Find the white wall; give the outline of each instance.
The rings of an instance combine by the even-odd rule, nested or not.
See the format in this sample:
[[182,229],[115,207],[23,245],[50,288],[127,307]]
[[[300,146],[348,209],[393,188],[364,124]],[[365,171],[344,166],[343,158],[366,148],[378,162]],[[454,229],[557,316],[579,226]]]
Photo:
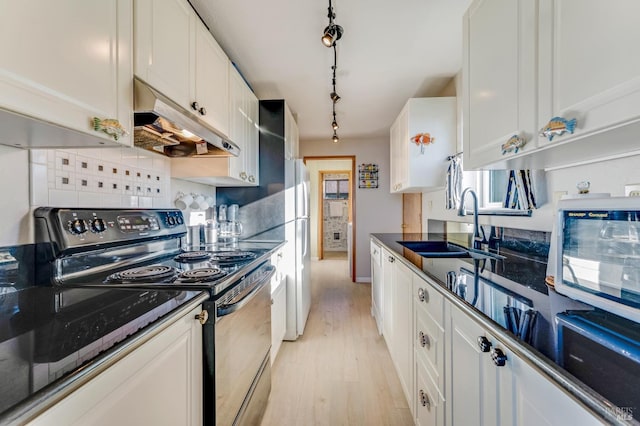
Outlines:
[[[2,197],[0,212],[0,247],[34,243],[32,213],[33,208],[41,206],[76,207],[107,207],[122,208],[130,207],[152,208],[171,208],[177,192],[196,192],[215,197],[215,187],[170,178],[170,163],[168,158],[135,148],[78,149],[74,150],[24,150],[0,146],[0,168],[2,175],[0,182],[0,193]],[[103,165],[103,172],[99,173],[95,168],[98,164]],[[82,168],[83,161],[89,163],[90,168]],[[97,185],[98,181],[104,183],[100,189]],[[62,163],[63,158],[68,159],[67,164]],[[87,185],[82,185],[83,179]]]
[[379,189],[364,189],[356,188],[355,201],[355,215],[356,239],[354,243],[356,254],[356,280],[361,281],[370,281],[370,267],[369,238],[371,233],[401,232],[402,210],[402,196],[397,194],[390,194],[389,169],[389,138],[385,137],[361,139],[341,139],[339,143],[333,144],[328,137],[324,140],[314,141],[300,141],[300,157],[311,156],[327,156],[356,155],[356,165],[364,163],[374,163],[379,165]]

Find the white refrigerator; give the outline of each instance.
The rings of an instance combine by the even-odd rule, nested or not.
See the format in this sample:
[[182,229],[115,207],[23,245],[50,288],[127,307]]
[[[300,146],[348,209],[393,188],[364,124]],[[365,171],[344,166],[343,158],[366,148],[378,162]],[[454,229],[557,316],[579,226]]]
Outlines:
[[285,161],[285,237],[287,241],[284,252],[283,262],[286,268],[287,300],[287,324],[285,336],[285,340],[295,340],[303,333],[310,309],[311,303],[310,274],[310,254],[309,191],[310,187],[309,174],[302,160],[297,159]]

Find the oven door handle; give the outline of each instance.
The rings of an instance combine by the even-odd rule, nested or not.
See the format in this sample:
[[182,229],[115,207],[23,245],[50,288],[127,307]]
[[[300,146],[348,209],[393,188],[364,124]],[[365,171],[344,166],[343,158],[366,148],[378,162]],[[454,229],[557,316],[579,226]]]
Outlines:
[[230,314],[240,309],[244,306],[251,301],[251,300],[266,284],[270,283],[271,279],[275,273],[276,267],[270,266],[266,275],[257,282],[250,291],[246,293],[244,297],[235,303],[223,305],[218,306],[216,310],[217,314],[217,317],[222,317]]

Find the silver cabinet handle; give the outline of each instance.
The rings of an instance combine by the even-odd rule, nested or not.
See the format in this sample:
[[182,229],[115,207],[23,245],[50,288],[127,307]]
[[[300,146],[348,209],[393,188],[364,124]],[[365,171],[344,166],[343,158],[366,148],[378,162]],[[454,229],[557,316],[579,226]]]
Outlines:
[[420,330],[419,337],[420,345],[428,350],[430,350],[431,343],[430,341],[430,337],[426,334],[421,331]]
[[507,356],[506,355],[502,350],[498,348],[495,348],[491,350],[491,357],[493,361],[496,366],[501,367],[505,365],[507,360]]
[[202,107],[198,109],[198,112],[203,116],[205,116],[207,113],[206,108]]
[[191,103],[191,105],[192,109],[196,111],[200,109],[200,107],[198,103],[198,102],[195,101]]
[[247,178],[247,176],[246,171],[245,173],[244,171],[239,174],[239,175],[242,180],[246,180]]
[[395,261],[395,259],[391,256],[390,255],[388,259],[390,263],[396,262]]
[[203,325],[207,322],[208,318],[209,315],[207,310],[204,310],[199,313],[200,314],[195,315],[195,319],[199,321],[201,325]]
[[423,288],[419,288],[418,291],[418,297],[421,302],[429,303],[429,294],[427,290]]
[[255,183],[255,179],[254,175],[251,175],[248,177],[248,181],[252,183]]
[[431,409],[431,402],[429,398],[428,394],[421,389],[419,392],[419,401],[422,406],[427,408],[428,411],[432,410]]

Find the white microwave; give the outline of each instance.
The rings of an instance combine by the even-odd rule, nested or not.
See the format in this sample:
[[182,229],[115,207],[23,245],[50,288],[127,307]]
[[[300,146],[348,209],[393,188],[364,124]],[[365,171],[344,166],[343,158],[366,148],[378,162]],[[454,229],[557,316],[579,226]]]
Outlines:
[[592,198],[561,200],[558,205],[558,227],[552,244],[556,244],[555,257],[555,288],[560,293],[631,320],[640,323],[640,197],[612,197],[599,199]]

